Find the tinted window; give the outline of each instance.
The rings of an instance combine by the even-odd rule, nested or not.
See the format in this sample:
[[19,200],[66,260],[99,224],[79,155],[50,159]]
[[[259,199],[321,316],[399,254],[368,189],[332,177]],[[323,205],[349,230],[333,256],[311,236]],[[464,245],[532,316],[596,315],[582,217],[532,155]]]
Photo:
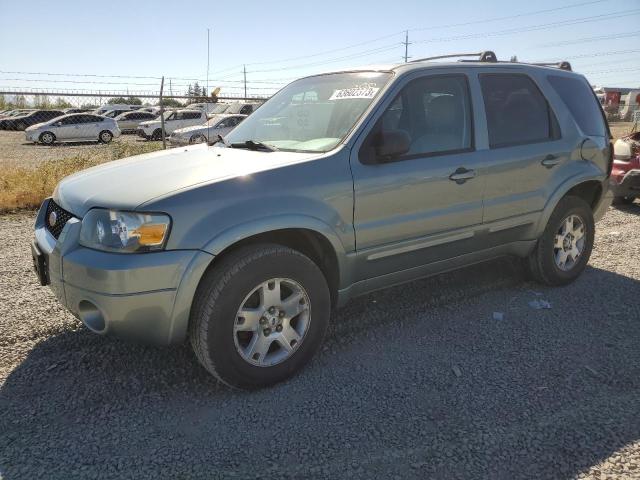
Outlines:
[[562,99],[580,128],[585,134],[606,136],[606,127],[601,109],[591,88],[585,80],[561,76],[549,76],[548,80],[552,87]]
[[459,75],[429,77],[412,81],[406,86],[387,109],[378,123],[377,133],[394,130],[403,130],[409,134],[411,145],[407,156],[424,155],[465,150],[472,148],[472,123],[468,87],[466,77]]
[[60,120],[60,123],[63,125],[69,125],[77,123],[77,115],[71,115]]
[[182,118],[185,119],[197,119],[201,118],[201,113],[199,112],[184,112]]
[[540,142],[556,137],[555,130],[555,120],[552,121],[552,114],[545,98],[535,84],[528,76],[520,74],[487,74],[479,76],[484,100],[490,144],[492,148]]

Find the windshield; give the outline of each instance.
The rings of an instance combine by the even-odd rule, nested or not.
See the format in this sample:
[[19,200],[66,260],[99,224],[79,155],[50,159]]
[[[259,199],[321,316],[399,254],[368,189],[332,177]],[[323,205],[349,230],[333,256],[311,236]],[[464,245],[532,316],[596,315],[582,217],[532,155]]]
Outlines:
[[264,143],[285,151],[324,152],[329,151],[342,141],[390,78],[392,74],[381,72],[356,72],[323,75],[300,79],[288,85],[270,99],[226,136],[227,143],[243,143],[249,140]]

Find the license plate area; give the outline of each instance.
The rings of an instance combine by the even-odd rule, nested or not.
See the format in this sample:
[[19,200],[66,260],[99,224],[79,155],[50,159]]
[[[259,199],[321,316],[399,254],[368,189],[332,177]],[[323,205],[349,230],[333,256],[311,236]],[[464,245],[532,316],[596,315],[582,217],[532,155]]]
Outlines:
[[40,283],[40,284],[44,286],[49,284],[49,277],[47,260],[47,256],[41,252],[38,246],[34,240],[31,245],[31,250],[34,269]]

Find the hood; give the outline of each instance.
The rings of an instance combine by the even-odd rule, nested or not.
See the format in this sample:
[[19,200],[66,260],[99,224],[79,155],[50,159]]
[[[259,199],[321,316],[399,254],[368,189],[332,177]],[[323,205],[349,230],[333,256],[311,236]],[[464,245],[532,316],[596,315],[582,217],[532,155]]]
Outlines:
[[35,124],[26,128],[25,131],[33,131],[38,129],[44,126],[48,125],[52,123],[51,121],[46,121],[48,122],[43,122]]
[[322,156],[317,153],[273,152],[253,151],[241,149],[210,147],[206,143],[193,146],[160,151],[110,162],[77,173],[63,179],[55,189],[54,198],[59,205],[77,216],[82,217],[90,208],[99,207],[131,210],[152,199],[198,185],[213,183],[305,161]]

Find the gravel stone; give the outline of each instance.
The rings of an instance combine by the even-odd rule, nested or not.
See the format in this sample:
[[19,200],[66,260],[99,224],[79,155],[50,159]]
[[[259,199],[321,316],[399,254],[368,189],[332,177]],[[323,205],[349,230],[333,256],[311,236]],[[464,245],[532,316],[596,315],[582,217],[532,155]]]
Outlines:
[[[575,283],[561,288],[547,288],[525,280],[518,261],[504,259],[386,290],[354,300],[333,317],[326,344],[308,368],[286,383],[258,392],[239,392],[220,385],[198,364],[188,345],[167,348],[151,347],[94,335],[63,309],[46,287],[37,286],[29,252],[34,214],[0,216],[0,477],[5,479],[286,478],[518,479],[523,478],[640,479],[640,203],[621,209],[611,209],[597,227],[596,244],[589,267]],[[533,290],[553,305],[552,309],[535,310],[528,306]],[[491,313],[504,312],[503,321],[495,322]],[[462,375],[451,374],[454,365]]]

